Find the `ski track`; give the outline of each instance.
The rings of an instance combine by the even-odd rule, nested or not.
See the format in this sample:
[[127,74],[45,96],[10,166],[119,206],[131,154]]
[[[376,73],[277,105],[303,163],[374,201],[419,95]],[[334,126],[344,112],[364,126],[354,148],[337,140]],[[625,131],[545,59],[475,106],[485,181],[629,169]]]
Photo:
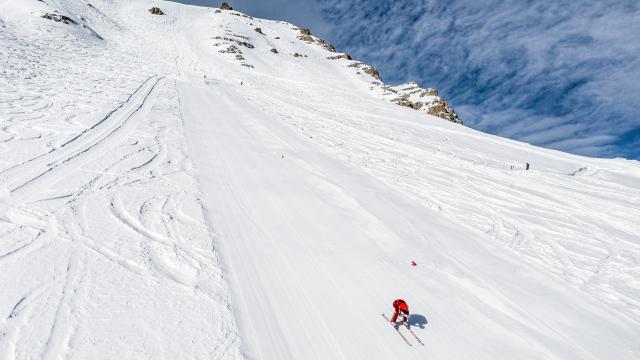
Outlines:
[[[117,41],[103,42],[83,33],[66,36],[64,27],[36,21],[35,29],[2,23],[0,42],[8,49],[0,55],[0,179],[0,336],[0,359],[151,358],[240,359],[238,331],[229,308],[227,290],[198,199],[198,190],[185,146],[174,80],[165,76],[173,71],[152,49],[145,56],[130,50],[151,39],[137,26],[135,17],[121,17],[128,10],[109,2],[75,3],[51,1],[48,5],[96,20],[92,27],[99,33],[119,29]],[[144,204],[155,204],[146,212],[133,215]],[[152,193],[139,190],[151,187],[158,189]],[[132,9],[140,9],[140,4],[131,4]]]
[[[332,53],[300,41],[293,25],[162,1],[140,2],[96,0],[88,3],[59,0],[15,6],[11,0],[0,0],[0,211],[0,359],[427,359],[637,359],[640,353],[637,335],[640,324],[640,170],[636,162],[581,158],[489,136],[372,97],[371,79],[339,60],[325,60]],[[412,328],[427,345],[408,348],[377,314],[388,311],[393,297],[404,297],[421,323]],[[243,60],[219,51],[231,43],[216,36],[249,41],[255,48],[241,47]],[[79,25],[54,24],[37,16],[44,11],[71,14]],[[146,12],[150,6],[160,6],[167,15],[154,17]],[[532,163],[532,171],[523,171],[524,162]],[[292,58],[293,51],[309,56]]]

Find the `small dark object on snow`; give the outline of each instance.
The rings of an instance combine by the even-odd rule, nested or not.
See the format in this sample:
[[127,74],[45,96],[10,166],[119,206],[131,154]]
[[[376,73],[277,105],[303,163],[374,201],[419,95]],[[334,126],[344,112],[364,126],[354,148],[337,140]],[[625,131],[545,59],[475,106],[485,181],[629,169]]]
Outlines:
[[310,36],[311,34],[310,29],[306,28],[300,28],[299,30],[302,36],[303,35]]
[[223,2],[220,7],[221,10],[233,10],[233,9],[227,2]]
[[528,164],[527,162],[526,165],[525,170],[529,170],[530,166],[529,162]]
[[256,27],[254,30],[258,33],[263,34],[264,36],[264,34],[261,29],[260,27]]
[[152,8],[148,10],[151,14],[156,15],[165,15],[165,14],[160,8],[156,7],[152,7]]
[[278,52],[277,49],[273,48],[270,50],[270,51],[275,54],[279,53]]

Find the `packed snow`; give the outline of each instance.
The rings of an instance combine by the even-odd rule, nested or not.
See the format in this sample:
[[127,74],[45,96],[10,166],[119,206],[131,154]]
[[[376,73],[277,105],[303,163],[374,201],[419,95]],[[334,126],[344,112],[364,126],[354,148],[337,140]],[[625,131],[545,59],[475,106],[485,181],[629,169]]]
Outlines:
[[[380,95],[381,82],[319,44],[301,41],[299,28],[289,23],[257,19],[245,14],[161,1],[97,0],[0,0],[0,359],[639,359],[640,351],[640,165],[637,161],[579,157],[489,135],[392,103]],[[381,314],[392,315],[391,302],[400,297],[409,303],[411,329],[426,344],[422,347],[403,326],[399,330],[413,346],[408,346]],[[150,8],[159,7],[165,15],[152,15]]]

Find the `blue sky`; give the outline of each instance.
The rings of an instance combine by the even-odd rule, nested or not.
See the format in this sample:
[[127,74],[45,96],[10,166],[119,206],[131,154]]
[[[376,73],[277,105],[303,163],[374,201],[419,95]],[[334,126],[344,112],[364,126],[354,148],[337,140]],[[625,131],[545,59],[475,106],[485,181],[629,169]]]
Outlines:
[[[425,86],[437,88],[463,118],[466,125],[487,132],[547,147],[589,156],[640,158],[640,4],[637,0],[572,1],[474,0],[296,0],[230,0],[230,4],[238,10],[257,17],[290,21],[294,24],[311,28],[312,32],[333,43],[338,49],[378,68],[385,82],[398,83],[413,80]],[[184,2],[212,6],[211,0],[180,0]]]

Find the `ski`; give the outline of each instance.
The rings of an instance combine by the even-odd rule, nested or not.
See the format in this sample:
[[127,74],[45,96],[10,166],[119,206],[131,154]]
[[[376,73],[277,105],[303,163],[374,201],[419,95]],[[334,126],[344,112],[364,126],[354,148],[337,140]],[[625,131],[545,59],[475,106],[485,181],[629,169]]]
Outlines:
[[408,346],[412,346],[412,345],[402,333],[400,332],[399,327],[394,326],[385,314],[381,314],[386,321],[393,327],[404,341]]
[[425,346],[425,345],[419,337],[413,332],[408,323],[403,323],[408,330],[413,336],[420,345]]

